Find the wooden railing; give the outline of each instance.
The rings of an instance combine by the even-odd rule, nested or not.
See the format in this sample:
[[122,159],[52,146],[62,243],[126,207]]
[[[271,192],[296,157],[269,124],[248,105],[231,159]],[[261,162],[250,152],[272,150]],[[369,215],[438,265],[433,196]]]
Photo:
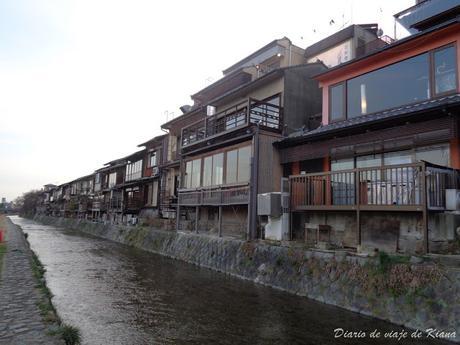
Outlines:
[[194,206],[207,205],[211,206],[234,205],[249,204],[249,186],[238,186],[236,187],[222,187],[205,189],[195,190],[179,190],[178,194],[179,204],[181,206]]
[[216,114],[205,118],[194,123],[182,129],[182,147],[197,143],[214,136],[228,132],[237,128],[241,128],[252,124],[259,123],[260,127],[263,128],[278,131],[282,130],[282,107],[270,103],[249,99],[246,101],[238,104]]
[[137,197],[128,198],[126,199],[125,204],[125,209],[130,210],[136,210],[142,208],[144,205],[142,196],[135,196]]
[[420,163],[408,164],[356,169],[291,176],[290,181],[291,207],[292,211],[305,210],[354,210],[358,208],[365,210],[379,210],[420,211],[424,209],[441,210],[445,209],[445,189],[450,188],[458,188],[458,172],[452,169],[432,166],[422,162]]

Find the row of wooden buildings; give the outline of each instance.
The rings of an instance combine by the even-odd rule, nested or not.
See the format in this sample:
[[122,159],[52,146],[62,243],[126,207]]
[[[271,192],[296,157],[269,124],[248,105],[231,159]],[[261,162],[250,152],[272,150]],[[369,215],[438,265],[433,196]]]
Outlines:
[[139,145],[139,151],[108,163],[91,174],[58,186],[48,184],[44,189],[44,202],[39,211],[54,216],[75,217],[107,222],[134,224],[141,222],[188,231],[250,239],[298,240],[329,247],[372,248],[404,252],[451,251],[459,239],[457,209],[460,161],[459,142],[459,82],[460,30],[458,1],[421,1],[394,17],[412,33],[399,41],[382,35],[376,24],[352,25],[304,49],[295,45],[287,38],[276,39],[224,70],[222,78],[191,96],[194,104],[180,107],[183,114],[160,126],[165,133]]

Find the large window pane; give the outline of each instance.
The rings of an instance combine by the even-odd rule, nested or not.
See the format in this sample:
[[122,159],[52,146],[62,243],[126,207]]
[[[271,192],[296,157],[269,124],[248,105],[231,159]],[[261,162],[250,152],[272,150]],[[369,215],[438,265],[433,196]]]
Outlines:
[[347,81],[347,116],[350,118],[400,106],[406,104],[422,101],[430,98],[429,89],[429,53],[420,55],[360,76]]
[[209,156],[204,158],[203,175],[203,186],[211,186],[212,182],[212,156]]
[[212,184],[214,185],[218,185],[222,184],[223,172],[223,153],[220,153],[213,156],[212,177]]
[[384,153],[384,165],[393,165],[408,164],[412,163],[412,155],[410,151],[400,151],[396,152]]
[[191,186],[192,188],[196,188],[200,186],[201,172],[201,159],[197,159],[192,161],[192,173]]
[[188,161],[186,164],[186,170],[185,179],[184,184],[185,182],[185,188],[191,188],[192,170],[192,161]]
[[227,151],[226,173],[226,183],[228,184],[237,182],[237,164],[238,150]]
[[427,147],[417,148],[415,154],[416,161],[425,161],[430,163],[439,165],[444,166],[450,166],[450,151],[448,145],[440,145],[438,146],[433,146]]
[[380,154],[375,154],[377,155],[360,156],[356,158],[356,167],[358,168],[362,168],[380,166],[382,165],[382,158]]
[[435,86],[435,90],[436,94],[447,92],[451,91],[456,89],[457,85],[456,74],[456,57],[455,50],[453,46],[434,52],[434,62]]
[[354,168],[354,159],[352,158],[347,158],[349,159],[345,159],[335,160],[331,161],[331,171],[336,171],[352,169]]
[[251,152],[251,148],[252,147],[249,146],[241,148],[238,151],[238,182],[248,182],[250,179],[250,166]]
[[345,117],[343,113],[344,109],[344,84],[340,84],[330,88],[330,121],[334,121]]

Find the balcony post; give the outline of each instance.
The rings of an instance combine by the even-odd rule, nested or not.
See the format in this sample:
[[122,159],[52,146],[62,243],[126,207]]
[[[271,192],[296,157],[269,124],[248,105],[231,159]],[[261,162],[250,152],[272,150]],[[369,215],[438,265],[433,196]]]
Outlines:
[[426,164],[422,162],[420,167],[421,169],[421,189],[422,193],[421,197],[422,205],[422,213],[423,211],[422,220],[422,224],[424,243],[423,250],[423,254],[425,254],[429,253],[429,247],[428,224],[428,219],[427,200],[427,196],[426,173]]
[[221,237],[222,237],[222,206],[219,206],[218,223],[218,236]]
[[180,207],[179,198],[178,198],[176,214],[176,231],[179,231],[180,215]]
[[354,172],[355,186],[355,201],[356,211],[357,231],[357,239],[358,245],[361,245],[362,241],[361,226],[360,203],[360,189],[361,191],[360,184],[360,174],[359,170],[355,170]]
[[199,206],[196,206],[195,219],[195,232],[198,233],[199,221],[199,216],[200,210]]

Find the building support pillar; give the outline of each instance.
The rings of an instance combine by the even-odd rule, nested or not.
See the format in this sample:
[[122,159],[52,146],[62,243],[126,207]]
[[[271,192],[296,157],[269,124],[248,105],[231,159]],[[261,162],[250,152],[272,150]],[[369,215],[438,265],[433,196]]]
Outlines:
[[195,232],[198,233],[199,225],[199,220],[200,210],[199,206],[196,206],[195,215]]
[[176,215],[176,231],[179,231],[180,227],[179,228],[180,218],[180,208],[179,204],[177,204]]
[[219,206],[218,219],[218,236],[221,237],[222,237],[222,206]]

